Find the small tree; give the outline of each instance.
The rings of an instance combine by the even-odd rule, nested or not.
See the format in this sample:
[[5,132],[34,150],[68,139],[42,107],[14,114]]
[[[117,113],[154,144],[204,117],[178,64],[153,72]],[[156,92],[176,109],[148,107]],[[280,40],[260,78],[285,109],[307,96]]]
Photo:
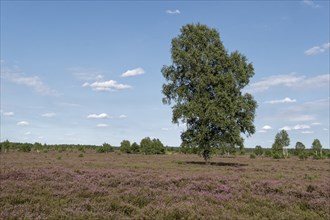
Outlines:
[[312,144],[312,149],[314,152],[314,158],[317,159],[322,159],[322,146],[319,140],[318,139],[314,139],[313,143]]
[[274,155],[276,155],[276,158],[279,158],[281,154],[281,156],[286,158],[288,155],[286,146],[287,147],[288,147],[290,143],[289,135],[288,134],[285,130],[281,130],[280,132],[276,134],[274,143],[272,146],[272,150]]
[[263,150],[261,146],[259,145],[256,146],[254,151],[255,155],[260,156],[263,154]]
[[303,153],[305,149],[305,145],[304,144],[300,142],[296,142],[295,149],[295,154],[299,156],[299,155]]
[[120,145],[120,151],[124,153],[131,153],[132,151],[130,141],[126,140],[123,140]]

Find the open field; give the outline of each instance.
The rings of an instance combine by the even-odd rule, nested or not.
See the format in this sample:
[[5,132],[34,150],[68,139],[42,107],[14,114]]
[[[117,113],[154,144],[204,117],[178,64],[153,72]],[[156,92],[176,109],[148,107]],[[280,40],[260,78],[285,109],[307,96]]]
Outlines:
[[1,163],[0,182],[0,219],[150,219],[330,219],[330,160],[312,160],[302,161],[295,157],[285,160],[277,160],[266,158],[251,159],[247,156],[238,156],[234,158],[224,158],[216,157],[212,158],[211,165],[204,165],[203,160],[195,155],[132,155],[115,153],[99,154],[92,150],[88,150],[85,154],[77,151],[71,152],[62,152],[50,151],[46,153],[31,152],[27,153],[13,151],[0,154]]

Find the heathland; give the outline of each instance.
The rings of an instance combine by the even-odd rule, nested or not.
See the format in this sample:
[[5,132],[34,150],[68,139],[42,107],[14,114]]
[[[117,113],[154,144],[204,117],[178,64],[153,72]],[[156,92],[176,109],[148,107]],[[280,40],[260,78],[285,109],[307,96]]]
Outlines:
[[263,157],[251,158],[245,155],[232,157],[214,156],[207,166],[201,156],[184,154],[160,155],[128,154],[118,152],[98,153],[91,149],[84,151],[73,150],[59,151],[34,151],[28,152],[11,151],[0,154],[1,171],[0,176],[0,219],[7,219],[330,219],[330,159],[318,160],[311,159],[301,160],[295,156],[285,159],[275,159]]

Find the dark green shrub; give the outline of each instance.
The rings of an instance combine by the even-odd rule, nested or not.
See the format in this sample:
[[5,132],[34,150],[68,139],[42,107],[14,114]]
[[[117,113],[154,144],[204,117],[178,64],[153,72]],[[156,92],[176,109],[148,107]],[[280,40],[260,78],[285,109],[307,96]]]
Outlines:
[[113,152],[114,150],[114,149],[110,144],[106,143],[104,143],[101,147],[97,147],[96,150],[97,153],[104,153]]
[[273,159],[283,159],[283,154],[279,152],[272,152],[272,155]]
[[132,153],[138,153],[140,150],[140,146],[135,142],[131,145],[131,149]]
[[261,146],[259,145],[258,144],[255,148],[254,153],[255,155],[260,156],[263,154],[263,150]]
[[23,144],[21,144],[19,148],[19,151],[24,152],[30,152],[32,148],[31,145],[32,144],[25,143]]
[[151,140],[149,137],[145,137],[147,138],[142,139],[140,145],[140,151],[145,154],[165,154],[165,148],[164,146],[159,139],[155,139]]
[[272,152],[270,150],[266,150],[265,152],[265,156],[268,157],[272,157]]
[[124,153],[132,153],[132,151],[130,141],[126,140],[123,140],[120,145],[120,146],[119,150]]
[[256,155],[257,154],[254,153],[250,154],[250,158],[253,159],[257,158],[256,157]]

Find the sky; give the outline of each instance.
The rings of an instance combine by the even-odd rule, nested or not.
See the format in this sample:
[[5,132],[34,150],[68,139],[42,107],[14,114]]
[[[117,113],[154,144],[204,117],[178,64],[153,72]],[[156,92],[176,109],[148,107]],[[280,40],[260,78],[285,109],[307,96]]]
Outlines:
[[315,138],[319,139],[324,148],[329,148],[329,50],[330,46],[329,21],[329,1],[291,1],[138,1],[1,1],[1,141],[8,140],[18,142],[37,142],[51,144],[92,144],[99,145],[106,142],[117,147],[123,139],[139,143],[143,137],[159,138],[164,145],[179,146],[181,142],[180,135],[185,127],[181,124],[172,124],[172,113],[171,106],[162,104],[161,87],[166,82],[161,73],[162,65],[171,65],[171,40],[180,34],[180,29],[184,24],[199,23],[204,24],[219,31],[222,42],[229,53],[236,50],[245,55],[254,66],[255,74],[244,91],[252,94],[258,104],[255,121],[256,133],[249,137],[244,136],[246,147],[271,147],[276,134],[282,129],[286,129],[291,140],[290,147],[294,147],[297,141],[304,143],[308,149]]

